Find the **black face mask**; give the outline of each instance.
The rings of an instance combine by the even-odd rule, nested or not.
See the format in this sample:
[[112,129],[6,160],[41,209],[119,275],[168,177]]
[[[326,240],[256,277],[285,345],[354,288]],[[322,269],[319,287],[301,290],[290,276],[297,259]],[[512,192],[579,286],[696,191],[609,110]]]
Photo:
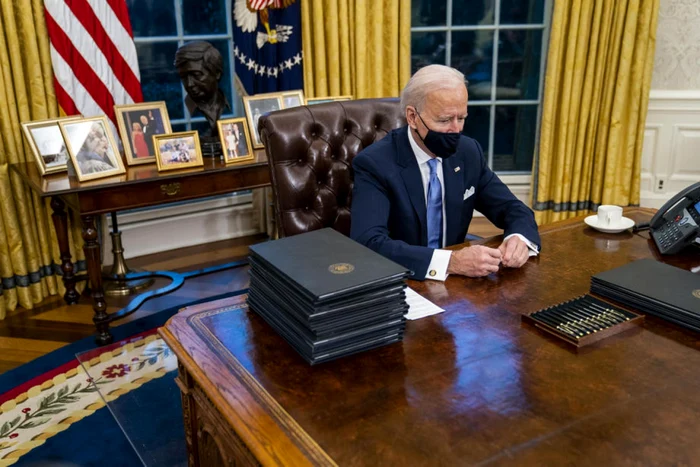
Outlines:
[[417,131],[419,137],[430,151],[438,157],[445,159],[453,155],[457,149],[461,134],[459,133],[444,133],[431,130],[425,123],[420,114],[416,112],[416,113],[428,130],[428,132],[424,138],[421,137],[419,132]]

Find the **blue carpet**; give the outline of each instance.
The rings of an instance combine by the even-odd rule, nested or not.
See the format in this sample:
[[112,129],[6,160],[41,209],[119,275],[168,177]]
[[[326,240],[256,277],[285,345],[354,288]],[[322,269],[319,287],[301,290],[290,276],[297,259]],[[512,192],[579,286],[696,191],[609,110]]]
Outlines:
[[[45,443],[22,456],[15,465],[45,466],[137,466],[142,464],[171,466],[186,465],[185,446],[180,394],[174,382],[177,372],[173,371],[160,378],[155,379],[124,395],[106,407],[72,425],[66,430],[47,439]],[[0,376],[0,395],[25,382],[75,359],[76,354],[96,348],[93,337],[88,337],[50,353]],[[240,290],[173,307],[141,319],[115,327],[112,331],[116,342],[161,326],[182,307],[242,294],[248,290]],[[131,434],[138,432],[138,436],[130,436],[143,457],[142,461],[116,421],[114,414],[123,423],[126,431]],[[142,446],[159,446],[144,454]],[[150,401],[148,408],[138,406],[145,400]],[[130,410],[128,418],[123,417],[126,410]]]

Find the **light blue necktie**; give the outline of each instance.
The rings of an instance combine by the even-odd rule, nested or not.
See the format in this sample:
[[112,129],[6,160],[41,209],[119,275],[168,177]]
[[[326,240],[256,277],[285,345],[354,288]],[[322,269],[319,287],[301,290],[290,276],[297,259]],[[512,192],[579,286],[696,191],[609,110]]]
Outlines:
[[433,248],[442,248],[442,232],[443,228],[442,215],[442,191],[440,182],[437,173],[437,167],[438,161],[435,157],[428,161],[430,171],[427,200],[427,221],[428,247]]

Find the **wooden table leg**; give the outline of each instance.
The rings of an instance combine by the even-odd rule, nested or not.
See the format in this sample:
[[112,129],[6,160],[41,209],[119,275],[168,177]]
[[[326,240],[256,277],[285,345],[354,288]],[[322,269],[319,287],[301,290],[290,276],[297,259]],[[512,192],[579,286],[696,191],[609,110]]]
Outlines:
[[106,311],[107,306],[105,300],[102,282],[102,270],[100,256],[100,246],[98,240],[98,234],[95,222],[95,217],[91,215],[81,216],[83,225],[82,234],[84,241],[84,248],[87,264],[87,269],[91,285],[91,293],[93,301],[94,316],[93,319],[97,329],[96,343],[99,345],[105,345],[113,342],[113,337],[109,331],[109,317]]
[[75,287],[75,273],[71,255],[68,237],[68,228],[67,215],[65,211],[65,204],[61,198],[54,195],[51,199],[51,206],[53,211],[52,218],[54,225],[60,250],[61,268],[63,275],[63,281],[66,291],[64,295],[64,299],[67,304],[74,304],[78,303],[79,297]]

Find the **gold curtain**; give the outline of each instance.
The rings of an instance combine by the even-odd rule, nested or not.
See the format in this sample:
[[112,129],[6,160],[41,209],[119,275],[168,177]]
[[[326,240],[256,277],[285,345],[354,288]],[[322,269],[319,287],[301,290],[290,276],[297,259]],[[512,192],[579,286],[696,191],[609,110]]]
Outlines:
[[540,136],[539,155],[533,171],[533,206],[538,224],[544,224],[586,213],[597,208],[598,204],[638,205],[640,200],[641,154],[653,63],[659,0],[592,0],[584,1],[562,0],[555,3],[550,35]]
[[410,2],[402,0],[301,0],[302,16],[302,32],[304,80],[304,89],[306,97],[319,97],[345,95],[353,95],[355,99],[362,98],[398,96],[410,77]]
[[[48,37],[45,25],[42,0],[0,1],[0,61],[3,65],[0,74],[0,166],[0,319],[4,319],[7,312],[15,309],[17,305],[30,309],[49,295],[63,293],[63,286],[56,273],[60,257],[47,200],[43,201],[26,187],[19,178],[9,170],[9,164],[34,160],[31,152],[22,135],[20,122],[57,117],[59,112],[54,92]],[[79,230],[71,228],[71,244],[81,245]],[[80,255],[78,259],[83,260],[82,249],[74,248]]]

